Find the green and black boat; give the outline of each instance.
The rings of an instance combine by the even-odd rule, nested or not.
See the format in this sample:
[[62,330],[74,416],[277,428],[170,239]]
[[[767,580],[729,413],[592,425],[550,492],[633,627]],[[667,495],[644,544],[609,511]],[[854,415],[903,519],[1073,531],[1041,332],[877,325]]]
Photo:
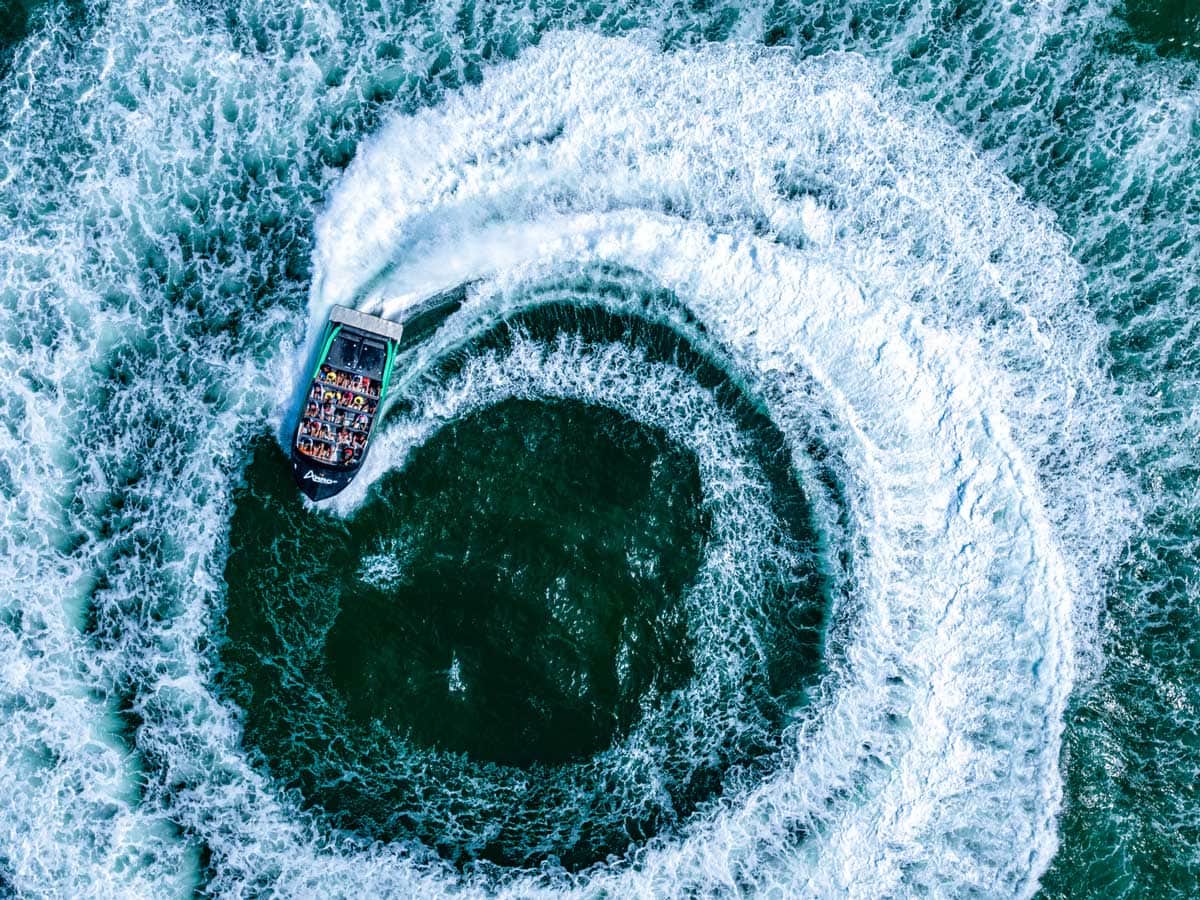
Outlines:
[[374,426],[386,392],[402,334],[401,324],[335,305],[322,335],[312,375],[304,394],[291,451],[293,473],[300,490],[315,501],[326,499],[342,491],[354,478],[365,459]]

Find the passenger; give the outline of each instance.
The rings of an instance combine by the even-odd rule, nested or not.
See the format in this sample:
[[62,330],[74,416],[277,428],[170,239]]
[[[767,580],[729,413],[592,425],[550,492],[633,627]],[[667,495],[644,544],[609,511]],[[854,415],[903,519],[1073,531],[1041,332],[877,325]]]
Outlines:
[[332,419],[336,411],[336,407],[333,401],[327,401],[323,411],[323,417],[327,419]]
[[305,415],[309,417],[315,417],[318,413],[319,406],[314,402],[310,402],[306,408]]
[[342,451],[342,463],[348,463],[353,461],[355,454],[353,449],[349,447],[345,447]]
[[361,395],[353,395],[353,407],[356,409],[361,409],[365,407],[366,402]]
[[356,424],[359,429],[363,431],[367,431],[369,424],[369,419],[367,415],[363,413],[359,413]]
[[342,405],[349,407],[357,397],[349,391],[343,391],[341,398]]

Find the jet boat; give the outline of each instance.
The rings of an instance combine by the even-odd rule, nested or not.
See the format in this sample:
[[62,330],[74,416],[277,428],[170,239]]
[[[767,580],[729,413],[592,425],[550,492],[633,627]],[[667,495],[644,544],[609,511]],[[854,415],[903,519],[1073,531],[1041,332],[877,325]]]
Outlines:
[[315,501],[327,499],[342,491],[354,478],[365,459],[372,434],[386,392],[403,331],[403,325],[341,306],[334,306],[319,344],[315,365],[303,398],[290,454],[294,478],[301,491]]

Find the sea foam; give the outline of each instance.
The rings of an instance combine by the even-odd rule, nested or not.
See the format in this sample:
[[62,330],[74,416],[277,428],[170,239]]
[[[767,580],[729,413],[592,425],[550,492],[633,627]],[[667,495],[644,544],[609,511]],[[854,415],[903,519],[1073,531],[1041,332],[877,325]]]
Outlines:
[[1060,234],[998,174],[945,129],[900,102],[858,58],[837,55],[801,64],[780,53],[725,47],[661,56],[637,41],[558,36],[435,110],[395,120],[364,145],[318,226],[317,270],[310,308],[315,323],[335,301],[399,318],[424,293],[479,280],[467,310],[548,272],[599,261],[635,270],[680,298],[759,394],[786,436],[825,421],[824,437],[841,458],[862,555],[856,562],[851,643],[812,721],[795,734],[794,765],[691,826],[679,841],[652,845],[633,869],[608,872],[587,886],[622,893],[649,889],[787,885],[793,892],[871,896],[959,888],[1018,894],[1028,892],[1054,852],[1063,709],[1074,678],[1074,616],[1096,602],[1096,573],[1110,552],[1121,514],[1117,481],[1106,470],[1108,390],[1095,362],[1102,332],[1077,311],[1081,277]]

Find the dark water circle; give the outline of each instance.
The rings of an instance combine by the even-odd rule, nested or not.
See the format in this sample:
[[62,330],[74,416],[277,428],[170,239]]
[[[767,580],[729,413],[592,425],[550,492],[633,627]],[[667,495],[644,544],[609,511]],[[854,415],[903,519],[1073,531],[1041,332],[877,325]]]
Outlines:
[[[339,832],[403,845],[459,866],[555,867],[575,872],[629,854],[651,837],[670,835],[719,796],[758,779],[778,763],[786,726],[820,671],[828,593],[809,505],[785,440],[762,409],[724,370],[671,327],[598,308],[550,301],[495,322],[437,361],[419,381],[422,393],[456,378],[464,359],[511,351],[514,339],[628,346],[653,362],[676,366],[712,395],[741,435],[747,465],[762,476],[771,528],[752,595],[719,567],[724,558],[694,450],[615,410],[577,401],[507,400],[444,424],[369,489],[361,507],[345,520],[304,504],[276,442],[263,436],[235,498],[226,571],[226,617],[218,634],[217,689],[241,714],[245,750],[281,790]],[[396,428],[416,425],[414,402],[401,393],[391,415]],[[740,508],[720,509],[737,523]]]
[[[336,705],[349,725],[407,735],[415,744],[508,765],[555,764],[597,753],[627,731],[647,694],[673,690],[690,678],[691,666],[680,596],[699,567],[705,531],[695,457],[661,434],[610,410],[575,402],[545,403],[511,400],[448,425],[415,451],[403,471],[386,476],[351,522],[303,511],[276,449],[264,445],[250,468],[231,531],[226,659],[233,688],[268,758],[287,757],[316,689],[322,703]],[[282,704],[296,673],[307,687]]]
[[589,756],[627,731],[647,691],[673,688],[688,680],[690,666],[678,597],[699,566],[701,545],[700,486],[694,457],[661,435],[610,410],[573,402],[545,403],[511,400],[451,424],[418,450],[399,477],[388,482],[372,510],[350,524],[346,554],[361,559],[381,530],[402,525],[385,586],[348,585],[325,647],[330,682],[346,700],[349,717],[409,733],[416,743],[510,765],[553,764]]

